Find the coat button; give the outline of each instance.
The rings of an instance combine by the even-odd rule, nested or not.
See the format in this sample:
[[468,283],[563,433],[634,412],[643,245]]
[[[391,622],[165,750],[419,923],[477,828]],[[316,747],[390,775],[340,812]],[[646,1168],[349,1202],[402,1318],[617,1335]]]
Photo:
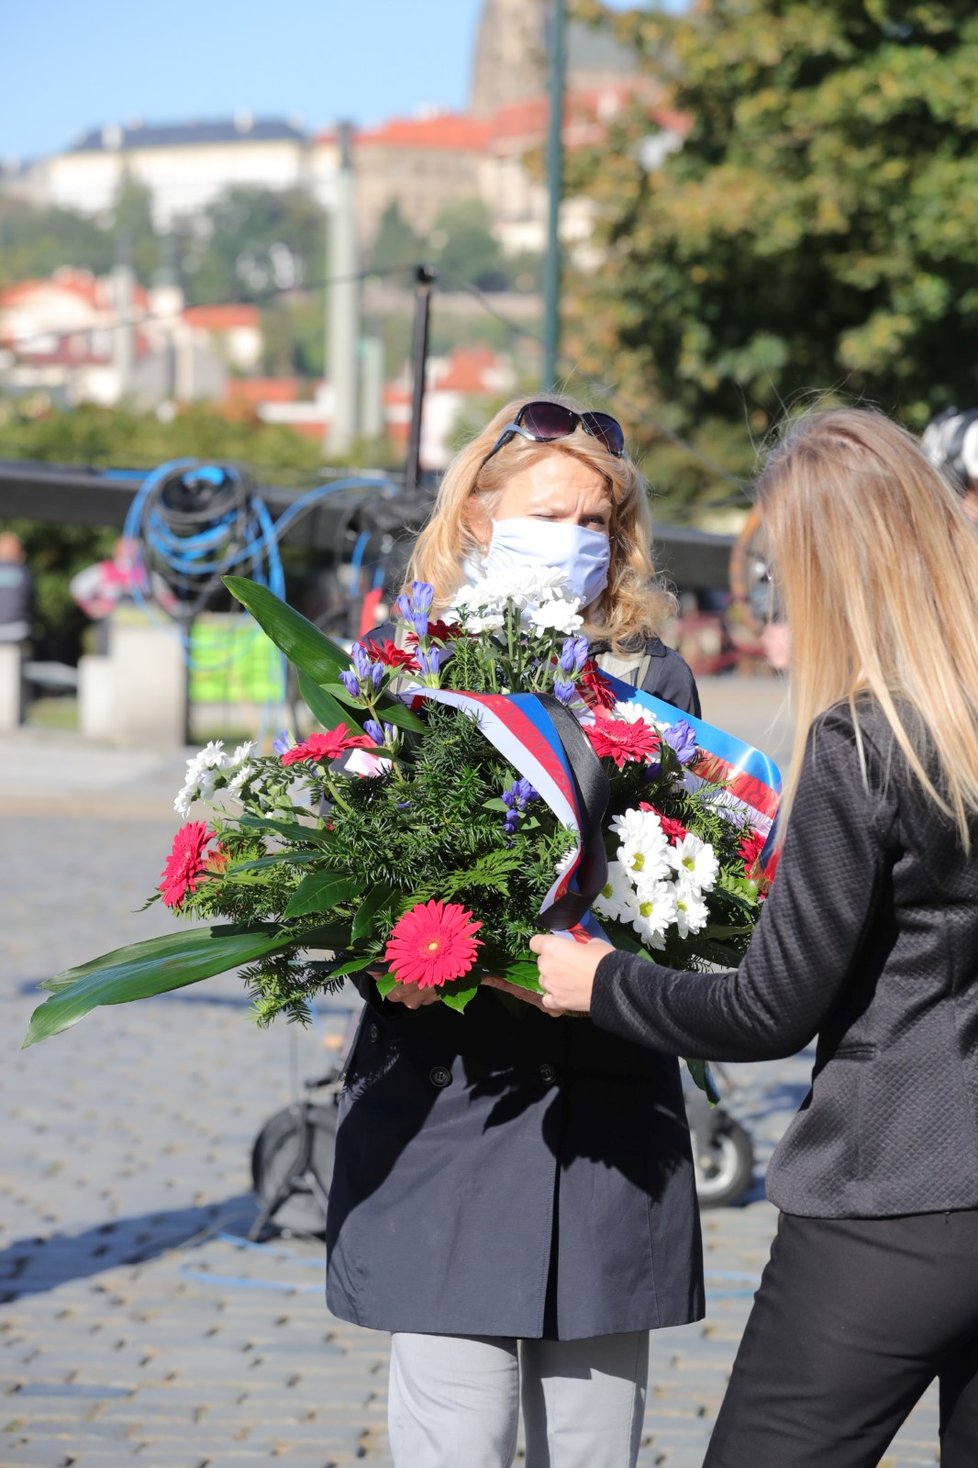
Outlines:
[[368,1039],[372,1042],[376,1042],[379,1037],[379,1026],[375,1023],[371,1023],[368,1028],[367,1033]]
[[557,1072],[555,1067],[549,1063],[544,1063],[539,1068],[539,1074],[542,1081],[547,1085],[553,1084],[557,1078]]
[[451,1073],[445,1066],[434,1066],[429,1073],[429,1079],[432,1084],[439,1088],[443,1088],[450,1084],[452,1078]]

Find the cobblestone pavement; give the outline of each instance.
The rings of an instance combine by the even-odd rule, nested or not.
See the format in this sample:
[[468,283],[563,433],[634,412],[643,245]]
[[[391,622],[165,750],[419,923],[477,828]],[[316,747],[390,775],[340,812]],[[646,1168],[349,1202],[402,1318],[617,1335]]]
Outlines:
[[[76,1029],[24,1052],[18,1049],[41,977],[170,924],[164,913],[134,911],[154,887],[175,821],[169,806],[182,772],[182,757],[90,748],[76,736],[23,731],[0,738],[0,882],[4,914],[0,944],[0,994],[5,1020],[0,1105],[5,1120],[0,1195],[0,1468],[242,1468],[281,1461],[290,1468],[390,1464],[385,1438],[386,1336],[337,1322],[324,1310],[322,1244],[288,1237],[253,1246],[245,1238],[255,1214],[248,1163],[253,1140],[268,1117],[292,1099],[297,1080],[326,1070],[346,1022],[343,1008],[323,1008],[312,1031],[254,1030],[237,980],[216,980],[151,1001],[93,1013]],[[698,1468],[773,1231],[775,1212],[763,1199],[761,1176],[771,1149],[804,1092],[810,1055],[773,1065],[729,1067],[735,1087],[728,1106],[753,1132],[759,1175],[745,1205],[704,1213],[708,1299],[707,1321],[655,1335],[641,1468]],[[889,1468],[937,1463],[935,1399],[930,1392],[882,1461]],[[760,708],[729,680],[703,696],[706,715],[734,727],[739,707],[757,724]]]

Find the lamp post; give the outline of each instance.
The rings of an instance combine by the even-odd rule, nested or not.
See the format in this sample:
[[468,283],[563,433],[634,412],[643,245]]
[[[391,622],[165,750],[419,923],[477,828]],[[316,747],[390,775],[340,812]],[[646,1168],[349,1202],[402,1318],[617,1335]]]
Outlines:
[[562,130],[566,64],[565,25],[565,0],[551,0],[550,31],[548,48],[550,65],[548,145],[547,150],[548,216],[544,290],[544,349],[542,369],[542,388],[550,391],[556,385],[559,325],[561,263],[559,232],[559,217],[562,192],[563,158]]

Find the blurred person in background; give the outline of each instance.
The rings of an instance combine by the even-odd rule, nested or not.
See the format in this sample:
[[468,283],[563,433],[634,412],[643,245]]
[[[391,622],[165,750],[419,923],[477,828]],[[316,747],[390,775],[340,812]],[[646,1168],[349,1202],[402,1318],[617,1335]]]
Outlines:
[[978,525],[978,408],[963,411],[951,406],[931,422],[922,435],[921,444],[931,463],[941,471],[961,498],[962,507],[970,520]]
[[11,531],[1,531],[0,536],[0,644],[22,644],[30,642],[34,604],[34,587],[32,575],[25,562],[25,553],[19,537]]

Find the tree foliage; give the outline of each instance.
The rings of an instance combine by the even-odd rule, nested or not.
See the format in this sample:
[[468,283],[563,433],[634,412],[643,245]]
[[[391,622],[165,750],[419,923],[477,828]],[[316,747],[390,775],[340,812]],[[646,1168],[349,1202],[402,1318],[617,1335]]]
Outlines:
[[[655,442],[650,417],[696,442],[707,436],[728,468],[739,474],[750,468],[753,441],[788,404],[811,392],[871,400],[917,429],[942,405],[978,403],[978,118],[973,89],[978,69],[978,15],[971,0],[705,0],[680,16],[642,9],[614,17],[597,0],[577,0],[580,12],[607,25],[640,54],[643,70],[666,80],[663,101],[689,124],[683,146],[650,171],[643,164],[650,123],[639,107],[620,123],[608,146],[572,160],[571,187],[589,193],[597,208],[606,268],[577,284],[565,345],[580,365],[619,386],[635,407],[632,424],[640,441]],[[677,488],[692,501],[717,492],[722,482],[689,459]]]

